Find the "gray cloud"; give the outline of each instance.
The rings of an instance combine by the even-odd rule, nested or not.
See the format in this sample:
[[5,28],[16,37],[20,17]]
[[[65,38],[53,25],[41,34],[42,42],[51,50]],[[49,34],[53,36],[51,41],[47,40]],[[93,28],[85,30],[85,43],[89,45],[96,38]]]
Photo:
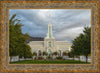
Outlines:
[[[91,22],[91,10],[89,9],[57,9],[59,10],[55,9],[11,9],[10,12],[10,18],[15,12],[17,15],[17,17],[15,18],[21,19],[21,24],[22,22],[24,26],[22,27],[22,31],[23,33],[27,33],[31,36],[40,37],[46,37],[47,31],[47,29],[49,21],[51,21],[51,22],[53,26],[53,32],[54,36],[56,39],[57,40],[62,40],[60,41],[69,40],[73,40],[77,35],[78,37],[79,33],[82,33],[83,27],[86,26],[90,26]],[[51,13],[51,18],[49,18],[49,13]]]

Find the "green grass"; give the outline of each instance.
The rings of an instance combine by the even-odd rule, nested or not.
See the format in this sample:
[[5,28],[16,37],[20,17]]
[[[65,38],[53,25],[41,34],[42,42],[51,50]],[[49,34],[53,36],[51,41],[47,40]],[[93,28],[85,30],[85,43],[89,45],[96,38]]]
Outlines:
[[90,64],[88,61],[88,63],[74,60],[60,60],[58,61],[56,60],[54,61],[55,60],[51,61],[37,60],[33,61],[35,60],[26,60],[24,61],[19,61],[10,63],[13,64]]

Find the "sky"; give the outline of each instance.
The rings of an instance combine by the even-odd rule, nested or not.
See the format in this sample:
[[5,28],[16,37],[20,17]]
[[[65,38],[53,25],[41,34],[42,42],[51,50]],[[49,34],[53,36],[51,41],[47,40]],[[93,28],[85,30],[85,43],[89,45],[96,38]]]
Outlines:
[[[15,17],[21,20],[20,24],[21,23],[25,26],[22,26],[22,32],[23,34],[27,33],[31,36],[36,37],[41,37],[45,38],[47,34],[48,30],[48,25],[50,21],[52,25],[52,27],[53,35],[57,41],[70,41],[70,42],[76,38],[74,37],[76,37],[81,33],[83,33],[83,30],[85,26],[89,26],[90,28],[91,24],[91,10],[89,9],[10,9],[9,11],[10,15],[9,17],[10,19],[12,15],[16,13],[18,15]],[[51,14],[51,17],[49,17],[49,14]]]

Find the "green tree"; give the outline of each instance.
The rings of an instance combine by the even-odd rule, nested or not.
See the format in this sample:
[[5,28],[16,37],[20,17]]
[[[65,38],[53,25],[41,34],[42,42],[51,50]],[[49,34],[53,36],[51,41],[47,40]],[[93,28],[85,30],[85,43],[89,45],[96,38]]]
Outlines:
[[[15,18],[16,14],[14,14],[9,21],[9,29],[10,37],[9,35],[10,41],[9,40],[10,44],[9,46],[10,46],[9,54],[10,56],[10,63],[13,55],[14,56],[18,55],[18,45],[16,41],[19,39],[16,37],[16,33],[17,33],[15,29],[15,25],[17,25],[18,24],[20,20],[16,19]],[[16,24],[14,23],[17,22]]]
[[[87,63],[88,56],[90,53],[91,47],[90,43],[91,44],[90,40],[91,42],[91,38],[90,27],[84,27],[83,33],[82,33],[77,37],[73,40],[73,43],[71,47],[72,47],[74,55],[76,56],[85,55],[86,57],[86,61]],[[80,61],[80,56],[79,59]]]
[[82,33],[77,37],[75,37],[77,38],[73,40],[73,44],[72,47],[74,50],[73,51],[75,56],[78,56],[80,62],[80,55],[82,55],[82,49],[84,45],[83,46],[84,37],[83,39],[84,35]]
[[30,46],[26,44],[23,44],[23,47],[24,51],[23,49],[24,55],[23,53],[24,58],[32,58],[32,55]]
[[[9,41],[10,43],[9,48],[10,46],[9,53],[10,57],[10,61],[11,63],[12,56],[16,56],[19,55],[19,58],[23,56],[25,56],[26,57],[24,53],[28,54],[29,55],[31,55],[30,48],[25,42],[27,42],[25,41],[29,39],[29,35],[27,34],[22,34],[21,27],[24,25],[21,24],[19,19],[16,19],[16,14],[15,14],[10,18],[9,23],[9,29],[10,37],[9,35],[10,40]],[[30,56],[26,56],[28,57]],[[25,51],[26,50],[28,51]],[[29,53],[30,51],[30,54]]]
[[73,58],[74,61],[75,53],[74,49],[70,49],[72,50],[68,53],[68,56]]
[[86,56],[86,63],[88,60],[88,56],[91,52],[91,28],[89,27],[85,27],[83,31],[84,33],[84,38],[83,36],[84,41],[82,41],[83,45],[82,43],[83,46],[82,51],[83,49],[82,54]]

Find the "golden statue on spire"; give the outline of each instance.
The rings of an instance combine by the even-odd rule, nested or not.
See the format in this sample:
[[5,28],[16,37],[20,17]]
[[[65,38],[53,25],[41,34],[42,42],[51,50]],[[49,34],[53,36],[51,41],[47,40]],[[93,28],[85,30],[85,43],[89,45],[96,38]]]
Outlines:
[[51,16],[50,12],[49,14],[49,18]]

